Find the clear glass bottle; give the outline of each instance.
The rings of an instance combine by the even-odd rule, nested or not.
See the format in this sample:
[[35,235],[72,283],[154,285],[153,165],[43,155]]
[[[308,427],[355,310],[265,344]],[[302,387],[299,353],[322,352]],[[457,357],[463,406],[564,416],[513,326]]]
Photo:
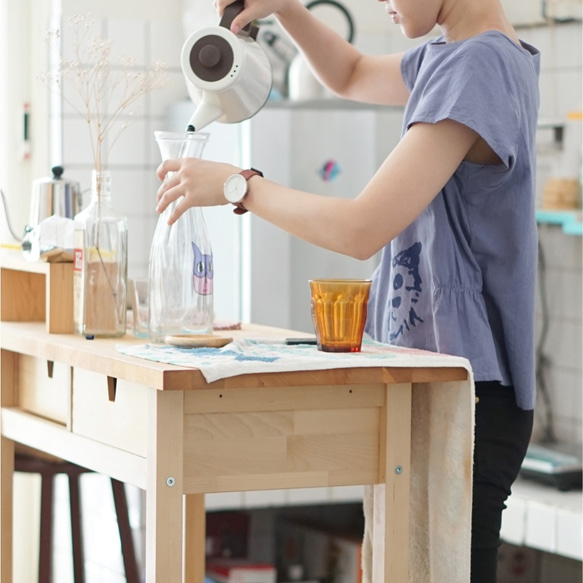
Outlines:
[[[169,205],[159,217],[151,245],[149,272],[150,302],[150,318],[149,327],[151,341],[163,343],[166,336],[180,334],[211,334],[213,329],[213,260],[211,246],[201,208],[196,207],[188,209],[172,226],[168,226],[168,219],[178,201]],[[154,132],[163,160],[184,157],[201,157],[209,134],[195,132]]]
[[118,337],[126,334],[126,310],[128,254],[127,233],[127,219],[114,211],[112,205],[110,172],[93,170],[91,196],[89,205],[74,217],[75,233],[74,268],[74,320],[76,333],[98,337]]

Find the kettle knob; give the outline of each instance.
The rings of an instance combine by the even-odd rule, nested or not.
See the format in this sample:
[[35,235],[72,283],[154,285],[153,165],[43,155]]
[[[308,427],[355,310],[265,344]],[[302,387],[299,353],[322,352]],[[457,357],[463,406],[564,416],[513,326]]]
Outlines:
[[61,179],[64,169],[62,166],[55,166],[51,168],[51,170],[54,179]]
[[204,67],[209,68],[215,67],[219,62],[221,58],[221,52],[217,46],[213,45],[207,45],[202,47],[198,54],[198,58],[200,62]]

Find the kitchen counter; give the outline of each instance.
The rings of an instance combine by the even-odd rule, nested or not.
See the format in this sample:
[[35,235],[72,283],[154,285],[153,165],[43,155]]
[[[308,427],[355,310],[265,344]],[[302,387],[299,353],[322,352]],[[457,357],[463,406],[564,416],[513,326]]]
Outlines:
[[[387,529],[384,546],[386,575],[402,582],[409,579],[409,508],[411,433],[411,390],[415,383],[431,381],[460,381],[468,378],[464,367],[406,368],[369,367],[241,375],[207,383],[199,370],[125,356],[116,350],[117,339],[89,339],[76,335],[47,333],[44,323],[2,322],[1,433],[1,583],[11,583],[12,481],[15,441],[140,487],[146,491],[146,582],[180,583],[185,568],[186,581],[200,583],[204,577],[204,493],[385,483]],[[281,338],[294,332],[260,326],[244,326],[242,331],[228,331],[229,336]],[[182,554],[183,544],[192,551]],[[139,342],[126,337],[123,342]],[[399,472],[386,470],[399,466]]]
[[[428,563],[429,549],[441,548],[458,565],[469,559],[469,521],[471,442],[473,431],[473,394],[466,359],[399,349],[370,356],[358,366],[346,364],[350,355],[314,370],[313,359],[297,357],[293,369],[270,366],[245,375],[236,368],[211,383],[206,380],[203,366],[179,366],[121,353],[118,346],[144,343],[130,335],[120,339],[89,339],[64,331],[71,323],[72,264],[30,264],[17,255],[1,255],[2,289],[0,431],[3,439],[0,454],[0,583],[12,583],[12,496],[15,449],[19,443],[146,490],[146,583],[201,583],[204,579],[205,533],[205,493],[219,493],[380,485],[382,508],[375,512],[385,528],[385,536],[375,536],[370,549],[375,569],[382,568],[388,580],[407,581],[417,567]],[[425,512],[423,489],[430,487],[456,509],[445,529],[425,515],[421,521],[414,512]],[[283,338],[305,334],[264,326],[248,325],[223,333],[238,340],[257,339],[277,346]],[[451,583],[465,583],[465,565]],[[462,431],[452,438],[452,414]],[[445,472],[440,454],[447,449],[449,466]],[[457,530],[459,534],[444,541],[442,534]],[[440,411],[449,410],[445,426]],[[452,490],[451,475],[460,476]],[[408,544],[419,535],[421,544]],[[420,407],[414,419],[412,405]],[[426,522],[432,530],[419,529]]]
[[520,477],[512,487],[512,493],[507,502],[507,508],[503,513],[501,535],[506,542],[520,546],[525,546],[581,561],[583,557],[583,496],[581,490],[562,492],[553,487]]

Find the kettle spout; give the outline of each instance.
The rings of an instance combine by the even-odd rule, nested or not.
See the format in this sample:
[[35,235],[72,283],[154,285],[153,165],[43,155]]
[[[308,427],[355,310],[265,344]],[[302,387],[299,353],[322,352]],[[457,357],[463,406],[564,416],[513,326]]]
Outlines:
[[222,109],[220,108],[218,99],[208,92],[204,92],[202,99],[191,118],[187,127],[187,131],[199,131],[203,128],[219,118],[223,113]]

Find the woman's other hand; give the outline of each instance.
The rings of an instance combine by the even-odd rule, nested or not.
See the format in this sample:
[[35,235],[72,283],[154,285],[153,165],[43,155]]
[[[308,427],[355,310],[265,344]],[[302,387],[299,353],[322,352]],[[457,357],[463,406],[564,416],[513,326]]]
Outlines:
[[229,164],[219,163],[196,158],[167,159],[157,169],[158,176],[163,182],[158,191],[156,211],[161,214],[173,201],[178,201],[169,219],[168,224],[172,224],[189,208],[197,206],[202,207],[228,204],[223,193],[223,187],[226,180],[230,175],[238,173],[241,169]]
[[[233,20],[230,29],[233,33],[237,34],[241,29],[254,20],[264,18],[272,14],[276,14],[284,8],[286,4],[293,2],[297,2],[297,0],[245,0],[245,7]],[[215,0],[214,4],[217,11],[221,16],[227,6],[231,4],[234,0]]]

